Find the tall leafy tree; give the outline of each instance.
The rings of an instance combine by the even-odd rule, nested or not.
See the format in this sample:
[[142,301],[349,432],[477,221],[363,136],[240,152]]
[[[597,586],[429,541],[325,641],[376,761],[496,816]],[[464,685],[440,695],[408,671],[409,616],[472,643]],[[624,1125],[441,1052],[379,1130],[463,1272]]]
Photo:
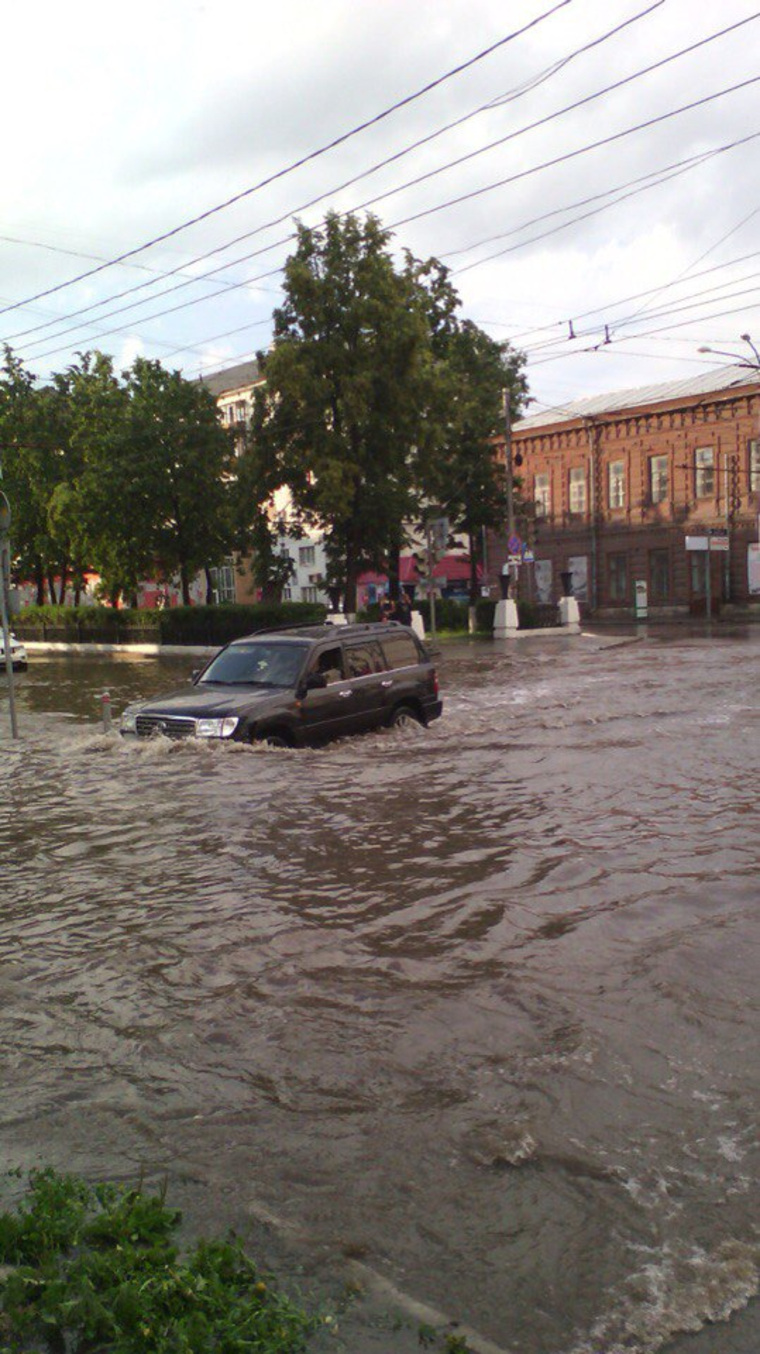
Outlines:
[[184,604],[190,604],[190,582],[195,573],[216,564],[221,556],[229,550],[233,528],[231,512],[232,454],[230,442],[220,424],[214,398],[203,384],[186,380],[179,372],[166,370],[159,362],[138,358],[126,376],[126,390],[129,401],[128,454],[146,473],[144,492],[149,495],[153,521],[153,552],[165,577],[179,572]]
[[144,478],[128,455],[128,404],[125,390],[113,369],[112,359],[98,351],[84,354],[63,373],[54,376],[51,391],[61,453],[61,478],[48,503],[49,528],[64,561],[64,572],[70,569],[76,597],[81,590],[87,569],[99,572],[104,590],[114,603],[123,592],[132,597],[139,578],[151,560],[150,520],[138,506],[144,503]]
[[435,458],[428,465],[427,482],[430,496],[442,504],[454,530],[467,536],[470,556],[470,596],[473,604],[478,594],[478,565],[483,562],[483,534],[486,529],[504,527],[506,507],[504,468],[495,455],[495,440],[504,434],[504,397],[507,392],[512,418],[518,414],[527,390],[523,354],[493,339],[471,321],[465,320],[449,327],[438,345],[445,379],[442,395],[446,416]]
[[15,574],[21,578],[35,580],[38,604],[45,602],[45,588],[49,587],[52,601],[56,601],[54,580],[59,571],[58,549],[50,528],[48,510],[51,499],[64,474],[56,408],[50,390],[38,388],[34,377],[7,346],[0,376],[0,467],[3,477],[3,488],[12,505],[12,562]]
[[258,416],[258,436],[269,466],[269,482],[289,486],[296,516],[324,529],[328,566],[328,584],[343,584],[346,610],[355,610],[357,576],[362,568],[386,561],[388,543],[415,503],[415,456],[425,434],[425,421],[431,407],[434,372],[429,323],[412,266],[396,267],[389,248],[390,236],[372,215],[363,220],[331,214],[319,230],[299,226],[296,250],[285,266],[284,303],[274,314],[274,342],[271,351],[258,357],[267,383],[261,395],[265,411]]

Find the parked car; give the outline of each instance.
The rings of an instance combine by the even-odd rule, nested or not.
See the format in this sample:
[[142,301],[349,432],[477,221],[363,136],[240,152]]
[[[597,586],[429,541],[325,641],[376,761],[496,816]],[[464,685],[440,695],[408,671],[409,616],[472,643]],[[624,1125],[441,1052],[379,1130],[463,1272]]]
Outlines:
[[[28,664],[28,656],[24,645],[11,633],[10,638],[10,649],[13,671],[26,671]],[[0,628],[0,676],[6,669],[6,658],[2,628]]]
[[126,708],[120,720],[123,735],[143,737],[158,733],[171,738],[187,737],[261,741],[278,746],[298,746],[316,743],[382,726],[426,725],[441,714],[437,675],[429,654],[412,629],[394,623],[308,626],[258,632],[228,644],[193,679],[193,690],[185,688]]

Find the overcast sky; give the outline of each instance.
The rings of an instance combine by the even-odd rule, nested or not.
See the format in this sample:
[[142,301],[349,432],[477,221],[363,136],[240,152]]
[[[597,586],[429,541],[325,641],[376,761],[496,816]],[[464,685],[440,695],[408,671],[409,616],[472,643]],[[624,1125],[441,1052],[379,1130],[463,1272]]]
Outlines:
[[[394,232],[394,245],[447,262],[461,295],[463,314],[528,352],[531,393],[540,404],[697,374],[722,360],[698,353],[703,345],[750,353],[738,336],[748,332],[760,343],[760,82],[710,100],[712,95],[760,75],[760,13],[749,0],[724,0],[720,8],[682,0],[414,0],[279,0],[134,0],[126,7],[90,0],[42,0],[4,15],[0,70],[4,101],[2,205],[0,223],[0,334],[41,378],[68,365],[76,352],[99,346],[123,366],[141,353],[193,376],[245,360],[266,344],[294,215],[316,225],[329,207],[347,211],[383,194],[372,208]],[[289,173],[290,166],[499,42],[496,50],[371,127]],[[95,276],[33,299],[105,261],[144,245],[277,173],[277,181]],[[561,110],[743,20],[743,26],[560,116]],[[667,117],[685,104],[709,99],[699,107]],[[391,155],[394,163],[367,173]]]

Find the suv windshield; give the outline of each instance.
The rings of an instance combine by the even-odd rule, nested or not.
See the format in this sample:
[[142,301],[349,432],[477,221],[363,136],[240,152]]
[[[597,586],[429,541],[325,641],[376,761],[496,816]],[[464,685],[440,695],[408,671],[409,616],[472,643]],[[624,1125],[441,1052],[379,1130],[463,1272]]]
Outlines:
[[243,644],[236,644],[226,649],[212,662],[199,679],[200,683],[281,687],[294,687],[302,665],[307,645],[302,644],[257,641]]

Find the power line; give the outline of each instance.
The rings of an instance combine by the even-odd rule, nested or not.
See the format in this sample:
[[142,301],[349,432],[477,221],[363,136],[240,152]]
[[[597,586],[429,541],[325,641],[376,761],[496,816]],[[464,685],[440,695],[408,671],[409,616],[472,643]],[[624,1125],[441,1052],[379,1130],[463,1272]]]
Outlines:
[[760,76],[755,76],[665,113],[639,123],[624,130],[494,182],[393,222],[389,228],[394,229],[414,222],[531,176],[546,169],[568,162],[591,151],[619,141],[637,132],[665,122],[672,118],[754,85],[760,81]]
[[[397,193],[430,180],[448,169],[458,167],[489,151],[500,147],[530,131],[537,129],[637,80],[693,52],[743,26],[760,18],[760,11],[755,13],[684,48],[565,106],[501,137],[442,166],[418,176],[401,187],[388,190],[360,204],[355,210],[361,211]],[[406,220],[419,219],[415,217]]]
[[18,309],[91,277],[171,238],[249,197],[334,149],[373,126],[377,125],[394,113],[416,101],[450,79],[460,74],[532,29],[568,5],[573,0],[559,0],[551,8],[424,86],[322,146],[229,198],[165,232],[67,281],[37,293],[0,310],[0,314]]
[[[574,59],[607,40],[663,4],[665,0],[655,0],[655,3],[598,37],[577,48],[547,71],[512,91],[473,110],[414,142],[332,188],[266,222],[190,259],[184,264],[161,274],[165,280],[177,275],[184,276],[183,270],[202,262],[276,226],[398,161],[412,152],[476,116],[497,107],[502,107],[529,92],[562,69]],[[22,338],[99,309],[108,304],[156,284],[150,281],[141,283],[43,324],[35,325],[7,336],[7,342]],[[169,295],[187,285],[207,280],[230,268],[289,243],[296,236],[292,232],[283,238],[252,252],[228,261],[202,274],[196,274],[187,283],[163,290],[158,296]],[[239,284],[225,282],[231,289]]]
[[[660,124],[684,113],[706,105],[735,92],[757,84],[760,80],[760,76],[755,76],[623,130],[552,159],[533,166],[486,186],[422,211],[392,224],[390,229],[418,220],[511,183],[524,179],[551,167],[570,161],[597,149],[617,142],[635,133]],[[203,302],[234,288],[244,287],[278,274],[282,269],[276,268],[210,294],[143,317],[139,323],[145,323]],[[67,349],[71,345],[63,345],[39,354],[40,358],[54,355]],[[120,332],[126,326],[119,326],[105,334]],[[122,313],[135,306],[131,306],[112,313]],[[59,338],[69,331],[63,331],[52,337]]]

